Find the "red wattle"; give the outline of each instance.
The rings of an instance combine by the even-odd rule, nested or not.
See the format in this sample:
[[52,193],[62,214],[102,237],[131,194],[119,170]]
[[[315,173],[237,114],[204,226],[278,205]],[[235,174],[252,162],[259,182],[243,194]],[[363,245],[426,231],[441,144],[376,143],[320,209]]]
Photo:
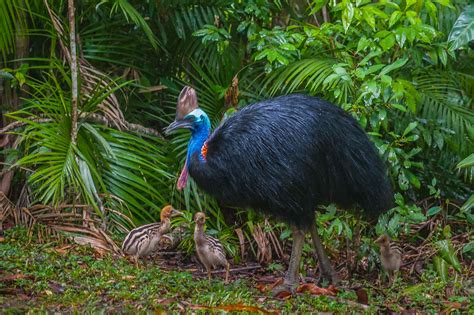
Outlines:
[[177,187],[178,190],[180,191],[186,186],[188,178],[188,175],[187,164],[185,164],[178,180]]

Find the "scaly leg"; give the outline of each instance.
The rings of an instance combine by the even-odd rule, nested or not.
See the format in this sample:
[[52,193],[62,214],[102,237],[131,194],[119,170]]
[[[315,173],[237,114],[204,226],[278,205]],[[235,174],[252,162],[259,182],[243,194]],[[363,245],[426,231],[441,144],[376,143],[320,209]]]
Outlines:
[[337,274],[333,268],[325,252],[320,239],[318,235],[315,221],[314,220],[310,227],[310,231],[314,247],[315,253],[319,261],[321,272],[321,280],[330,282],[328,283],[337,284],[338,280]]
[[284,279],[284,283],[278,286],[273,289],[273,294],[276,295],[283,291],[289,291],[294,294],[299,281],[299,271],[300,263],[304,241],[305,236],[304,232],[295,227],[292,227],[293,233],[293,240],[292,251],[288,270]]

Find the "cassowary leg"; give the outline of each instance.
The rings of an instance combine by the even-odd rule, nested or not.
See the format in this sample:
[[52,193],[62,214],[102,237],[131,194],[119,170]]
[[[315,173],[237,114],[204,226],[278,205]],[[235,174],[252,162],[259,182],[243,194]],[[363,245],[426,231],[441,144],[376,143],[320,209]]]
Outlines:
[[284,283],[278,286],[273,289],[273,294],[276,295],[283,291],[289,291],[294,294],[299,281],[299,269],[302,252],[302,249],[304,242],[305,235],[303,231],[300,230],[295,227],[292,227],[293,233],[292,232],[293,240],[292,251],[288,270],[284,279]]
[[314,247],[315,253],[319,261],[321,272],[321,281],[326,281],[335,285],[338,281],[337,275],[330,262],[325,252],[318,234],[315,221],[311,224],[310,231]]

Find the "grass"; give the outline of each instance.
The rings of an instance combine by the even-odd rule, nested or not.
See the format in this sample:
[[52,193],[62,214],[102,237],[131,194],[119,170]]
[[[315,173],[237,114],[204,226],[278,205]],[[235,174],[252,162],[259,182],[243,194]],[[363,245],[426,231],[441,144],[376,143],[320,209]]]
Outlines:
[[[226,286],[220,279],[214,279],[210,285],[206,279],[198,278],[189,272],[179,271],[164,271],[154,266],[147,268],[137,268],[126,259],[108,254],[100,255],[91,248],[75,246],[66,251],[56,242],[38,244],[28,239],[25,230],[16,228],[6,231],[5,239],[0,245],[0,279],[10,275],[21,275],[20,278],[10,281],[0,280],[0,306],[2,313],[15,313],[28,311],[69,312],[74,308],[78,312],[101,312],[114,313],[118,312],[155,311],[185,312],[196,306],[214,307],[220,305],[238,305],[255,306],[270,311],[278,310],[283,313],[328,312],[340,313],[357,312],[355,308],[343,301],[356,301],[356,296],[353,290],[341,290],[337,300],[322,296],[299,295],[288,300],[278,300],[256,289],[257,282],[253,279],[240,278]],[[386,305],[397,311],[397,305],[403,303],[403,307],[419,309],[421,305],[424,311],[434,313],[451,308],[455,313],[459,313],[470,302],[470,309],[474,309],[473,302],[462,296],[455,296],[446,301],[442,296],[446,286],[427,278],[425,283],[415,286],[397,282],[394,288],[380,295],[377,290],[368,289],[371,307],[366,312],[373,313]]]

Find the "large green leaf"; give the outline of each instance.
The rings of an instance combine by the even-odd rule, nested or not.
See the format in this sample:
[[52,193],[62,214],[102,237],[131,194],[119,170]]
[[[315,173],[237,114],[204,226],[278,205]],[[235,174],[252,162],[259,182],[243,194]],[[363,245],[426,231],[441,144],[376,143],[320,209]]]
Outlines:
[[474,39],[474,5],[471,4],[465,7],[463,11],[456,21],[449,35],[448,40],[450,44],[450,49],[454,50],[460,48],[468,43]]

